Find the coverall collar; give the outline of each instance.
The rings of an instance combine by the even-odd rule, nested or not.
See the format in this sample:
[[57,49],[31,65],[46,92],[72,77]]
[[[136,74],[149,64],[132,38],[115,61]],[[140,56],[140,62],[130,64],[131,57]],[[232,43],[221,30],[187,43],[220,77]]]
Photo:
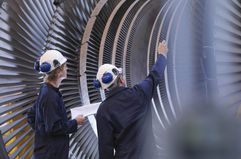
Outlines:
[[63,96],[62,95],[59,90],[60,89],[55,87],[49,83],[45,82],[44,84],[55,91],[57,93],[58,93],[59,96]]
[[108,91],[108,95],[106,99],[107,99],[113,96],[126,89],[127,89],[127,87],[121,86],[122,87],[117,87],[112,90],[109,92]]

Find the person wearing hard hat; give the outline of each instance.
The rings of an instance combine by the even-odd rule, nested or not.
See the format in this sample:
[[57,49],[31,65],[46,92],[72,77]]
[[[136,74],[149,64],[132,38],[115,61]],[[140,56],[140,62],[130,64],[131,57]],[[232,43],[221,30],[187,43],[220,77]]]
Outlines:
[[29,123],[35,132],[34,147],[34,151],[33,153],[34,159],[68,159],[69,145],[69,134],[77,131],[77,125],[80,125],[84,123],[85,119],[82,115],[77,116],[74,120],[68,120],[61,92],[59,91],[59,87],[63,79],[67,78],[67,68],[66,64],[67,60],[59,51],[55,50],[48,50],[41,56],[39,60],[35,62],[35,70],[41,73],[45,74],[44,82],[41,86],[37,99],[34,105],[30,110],[27,115]]
[[100,67],[97,74],[97,79],[93,83],[96,88],[100,88],[109,92],[108,97],[101,103],[96,115],[98,135],[99,153],[99,158],[102,159],[157,159],[156,147],[152,127],[151,109],[150,105],[153,94],[158,84],[164,76],[164,71],[166,64],[166,54],[168,50],[165,40],[159,44],[158,51],[158,57],[149,74],[145,80],[131,88],[125,87],[125,81],[123,77],[122,70],[111,64],[105,64]]

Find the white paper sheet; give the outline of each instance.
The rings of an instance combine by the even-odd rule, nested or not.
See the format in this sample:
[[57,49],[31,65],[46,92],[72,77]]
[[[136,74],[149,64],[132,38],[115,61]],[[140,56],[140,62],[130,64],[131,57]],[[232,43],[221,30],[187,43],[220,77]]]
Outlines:
[[98,137],[97,128],[96,120],[94,115],[91,115],[87,117],[94,132],[97,137]]
[[83,115],[85,117],[96,114],[99,107],[100,103],[93,103],[95,104],[90,104],[79,107],[78,107],[71,109],[71,114],[73,120],[77,115]]
[[79,107],[78,107],[71,109],[71,113],[72,119],[76,118],[76,116],[80,115],[84,115],[83,116],[87,117],[93,130],[97,137],[98,137],[97,129],[96,120],[94,116],[96,114],[99,107],[100,103],[93,103],[95,104],[90,104]]

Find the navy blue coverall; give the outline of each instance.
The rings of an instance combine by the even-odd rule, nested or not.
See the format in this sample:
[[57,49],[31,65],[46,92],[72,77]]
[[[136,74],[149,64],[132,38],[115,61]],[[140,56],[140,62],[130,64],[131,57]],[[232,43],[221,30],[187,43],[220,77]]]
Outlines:
[[28,121],[31,126],[35,131],[34,152],[34,159],[68,159],[69,145],[69,134],[77,131],[77,120],[68,120],[62,96],[58,89],[49,84],[45,83],[40,88],[39,95],[34,105],[28,113]]
[[101,104],[97,112],[96,118],[97,122],[98,133],[99,147],[99,155],[100,159],[157,159],[156,154],[156,149],[152,127],[151,107],[150,104],[155,90],[160,81],[164,75],[164,71],[166,64],[166,58],[162,55],[158,55],[158,58],[155,64],[153,65],[152,70],[145,80],[131,88],[122,87],[118,87],[111,91],[109,95]]

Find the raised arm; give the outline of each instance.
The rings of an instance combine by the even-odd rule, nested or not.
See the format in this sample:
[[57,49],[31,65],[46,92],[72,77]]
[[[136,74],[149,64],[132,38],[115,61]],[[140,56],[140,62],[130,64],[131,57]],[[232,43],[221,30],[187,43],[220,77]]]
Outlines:
[[148,99],[151,99],[153,95],[154,91],[161,80],[164,76],[164,72],[166,64],[166,57],[168,50],[167,45],[165,41],[161,41],[163,42],[159,43],[158,50],[158,56],[156,62],[153,66],[152,69],[149,74],[146,78],[146,79],[141,82],[141,83],[137,85],[137,87],[141,87],[145,95]]

